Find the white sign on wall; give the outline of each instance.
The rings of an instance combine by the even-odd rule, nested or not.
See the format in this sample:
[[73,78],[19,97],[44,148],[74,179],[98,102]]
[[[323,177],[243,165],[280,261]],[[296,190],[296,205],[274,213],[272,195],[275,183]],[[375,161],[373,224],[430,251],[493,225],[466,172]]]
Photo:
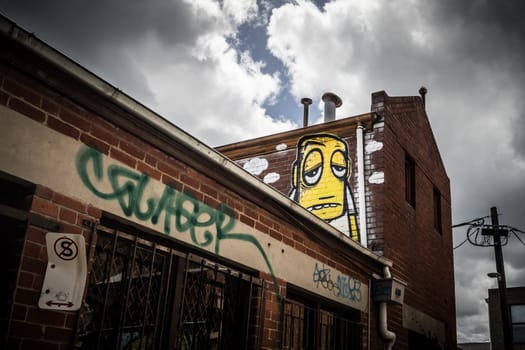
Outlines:
[[50,232],[46,234],[46,242],[48,261],[44,280],[38,305],[40,309],[45,309],[69,311],[75,311],[79,309],[81,305],[86,282],[87,268],[85,241],[82,235],[75,234],[55,233]]

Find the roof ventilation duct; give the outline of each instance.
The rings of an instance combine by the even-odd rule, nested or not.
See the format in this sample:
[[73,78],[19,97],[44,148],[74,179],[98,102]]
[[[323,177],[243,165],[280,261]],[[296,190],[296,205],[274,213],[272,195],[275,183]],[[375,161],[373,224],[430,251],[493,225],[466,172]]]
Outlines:
[[303,116],[303,127],[307,127],[308,125],[308,119],[309,109],[309,105],[312,104],[312,99],[306,97],[301,99],[301,103],[302,103],[304,107]]
[[426,108],[426,95],[428,91],[426,87],[424,86],[423,86],[419,89],[419,93],[422,99],[423,107],[424,108]]
[[342,101],[340,97],[339,97],[333,93],[329,92],[328,92],[324,94],[323,93],[322,100],[323,100],[325,104],[324,111],[324,120],[325,122],[334,121],[335,119],[335,110],[342,105]]

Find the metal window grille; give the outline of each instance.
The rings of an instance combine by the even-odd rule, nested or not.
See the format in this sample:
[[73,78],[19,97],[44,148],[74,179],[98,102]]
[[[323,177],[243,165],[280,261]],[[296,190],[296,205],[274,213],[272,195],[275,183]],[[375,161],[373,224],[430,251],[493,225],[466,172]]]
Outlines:
[[176,349],[250,349],[259,347],[260,331],[262,326],[260,322],[263,302],[262,290],[259,285],[259,280],[236,272],[216,264],[210,265],[203,259],[200,263],[188,261],[185,268],[184,296],[178,330]]
[[313,308],[299,302],[287,299],[284,301],[282,329],[283,338],[282,349],[290,350],[301,349],[317,349],[321,350],[340,349],[362,349],[362,325],[351,321],[338,314],[319,308]]
[[161,347],[163,338],[163,325],[166,318],[165,307],[167,303],[169,280],[172,259],[168,249],[118,231],[108,235],[99,229],[93,266],[90,275],[89,285],[81,320],[78,340],[82,349],[97,349],[102,348],[123,350],[128,349],[153,349]]
[[184,350],[213,349],[259,349],[264,315],[264,281],[164,245],[116,230],[99,227],[97,231],[97,240],[92,267],[90,272],[88,289],[77,332],[77,347],[84,349],[94,349],[143,350],[172,348]]

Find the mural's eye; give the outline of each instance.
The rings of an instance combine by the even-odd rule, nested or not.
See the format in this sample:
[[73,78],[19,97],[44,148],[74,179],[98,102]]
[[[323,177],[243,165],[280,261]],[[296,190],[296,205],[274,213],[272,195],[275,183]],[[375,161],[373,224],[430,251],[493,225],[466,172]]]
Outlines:
[[303,172],[302,176],[304,184],[310,186],[316,184],[320,179],[322,172],[323,157],[321,152],[316,148],[305,155],[303,166]]
[[317,183],[321,177],[322,169],[321,165],[318,165],[317,167],[311,170],[304,172],[303,178],[306,185],[313,185]]
[[337,151],[333,153],[331,160],[331,168],[333,173],[337,178],[341,179],[346,176],[347,172],[346,159],[344,153],[340,151]]
[[337,178],[343,178],[346,172],[346,167],[340,166],[332,165],[332,170],[334,174]]

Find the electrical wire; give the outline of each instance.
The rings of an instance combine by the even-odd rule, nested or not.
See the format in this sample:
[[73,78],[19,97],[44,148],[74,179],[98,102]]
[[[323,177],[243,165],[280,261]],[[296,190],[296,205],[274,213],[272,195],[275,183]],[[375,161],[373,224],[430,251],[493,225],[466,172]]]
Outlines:
[[[470,241],[471,236],[477,232],[475,231],[470,232],[470,227],[468,231],[467,229],[467,238],[462,242],[452,249],[454,250],[460,247],[465,243],[468,241]],[[474,222],[481,219],[475,219],[477,220],[473,220],[473,222]]]
[[516,232],[513,231],[516,231],[521,233],[525,233],[525,232],[515,229],[515,230],[512,231],[512,232],[514,235],[522,244],[523,245],[525,246],[525,244],[521,238],[520,238]]
[[[454,228],[469,225],[471,225],[477,222],[479,223],[480,221],[483,222],[485,218],[488,218],[488,216],[484,216],[479,218],[473,219],[469,221],[454,225],[451,227]],[[470,230],[470,227],[468,231],[467,229],[467,238],[459,244],[453,248],[454,251],[463,245],[468,241],[469,241],[470,237],[474,232],[473,232],[469,234]]]
[[[452,226],[452,228],[463,227],[461,226],[471,225],[467,231],[467,238],[453,248],[454,251],[459,248],[463,245],[468,241],[475,245],[478,245],[474,242],[470,241],[471,236],[476,233],[476,241],[477,239],[477,234],[479,230],[483,226],[484,219],[489,218],[489,216],[485,216],[479,218],[473,219],[469,221],[458,224]],[[497,228],[510,231],[520,242],[521,244],[525,246],[525,242],[519,237],[518,233],[525,234],[525,231],[523,231],[513,227],[505,225],[499,225]],[[471,232],[472,227],[477,225],[478,229]],[[507,240],[503,245],[504,245],[509,241]],[[485,245],[479,244],[481,246],[489,246]]]
[[479,218],[473,219],[469,221],[458,224],[452,226],[452,228],[455,228],[463,226],[469,225],[474,222],[478,221],[483,220],[489,217],[490,216],[484,216]]
[[468,236],[466,239],[455,247],[453,247],[453,250],[455,250],[460,247],[465,243],[468,241]]

